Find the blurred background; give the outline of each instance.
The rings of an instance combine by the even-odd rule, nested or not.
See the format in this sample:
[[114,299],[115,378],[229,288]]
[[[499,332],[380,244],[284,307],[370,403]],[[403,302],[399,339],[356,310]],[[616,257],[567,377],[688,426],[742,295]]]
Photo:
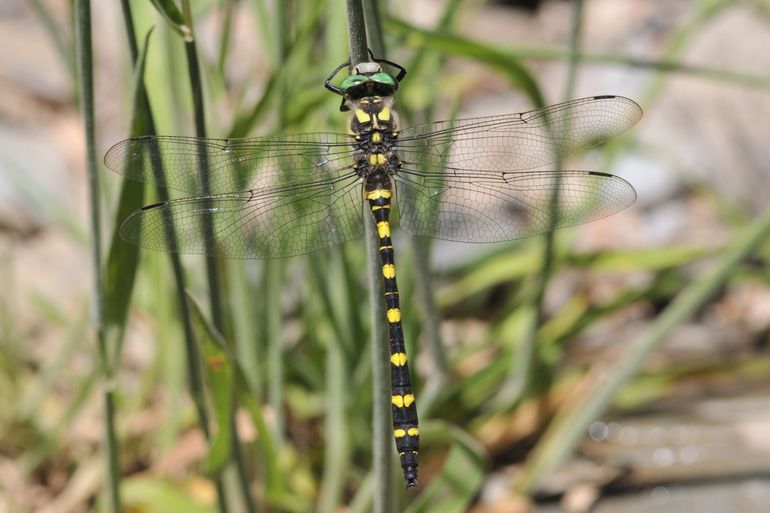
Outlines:
[[[120,219],[118,200],[129,185],[101,165],[99,173],[107,318],[104,322],[106,352],[99,351],[92,320],[95,308],[84,134],[79,110],[72,2],[62,0],[1,0],[0,9],[0,280],[6,293],[0,296],[0,512],[109,512],[109,490],[118,490],[125,511],[179,512],[278,511],[372,511],[372,502],[408,512],[765,512],[770,501],[770,288],[769,273],[770,2],[759,0],[606,0],[566,1],[394,0],[377,2],[389,58],[410,70],[397,97],[403,127],[432,120],[516,112],[583,96],[615,94],[635,99],[645,111],[643,120],[625,136],[569,161],[569,168],[611,172],[628,180],[637,189],[637,204],[615,216],[556,233],[548,273],[543,274],[547,239],[537,237],[505,244],[467,245],[395,236],[404,323],[422,424],[421,486],[405,492],[396,466],[390,482],[372,475],[372,379],[366,258],[362,239],[306,257],[274,261],[215,261],[221,288],[213,297],[202,257],[181,257],[182,285],[167,254],[134,251],[113,236]],[[191,4],[209,137],[345,130],[338,98],[323,89],[323,80],[348,54],[345,3],[326,0],[197,0]],[[194,135],[194,114],[184,41],[172,16],[162,17],[152,1],[133,0],[129,4],[144,65],[144,81],[158,134]],[[118,2],[92,2],[97,157],[130,134],[143,102],[134,100],[138,76],[126,42],[125,13]],[[222,304],[217,337],[209,321],[212,300]],[[139,197],[134,183],[134,208],[158,199],[151,187]],[[118,473],[108,475],[105,454],[113,457]],[[183,285],[195,302],[179,303]]]

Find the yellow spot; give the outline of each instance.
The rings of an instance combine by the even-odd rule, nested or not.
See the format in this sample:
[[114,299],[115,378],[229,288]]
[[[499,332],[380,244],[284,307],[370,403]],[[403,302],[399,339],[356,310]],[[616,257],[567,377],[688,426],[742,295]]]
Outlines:
[[365,105],[368,105],[370,103],[368,99],[364,98],[360,100],[360,104],[361,103]]
[[393,433],[395,438],[401,438],[405,436],[406,435],[406,431],[403,429],[395,429]]
[[384,189],[376,189],[371,191],[366,194],[366,200],[375,200],[381,198],[389,198],[392,196],[391,191]]
[[405,365],[407,361],[407,357],[405,353],[395,353],[391,355],[391,362],[392,364],[397,366],[401,366]]
[[366,123],[371,121],[371,119],[370,115],[363,110],[362,109],[358,109],[355,111],[355,115],[357,119],[360,123]]
[[383,121],[389,121],[391,117],[391,113],[389,108],[388,107],[384,107],[377,115],[378,118]]
[[374,132],[372,135],[372,141],[376,143],[382,142],[381,141],[382,138],[381,135],[379,132]]
[[398,308],[395,308],[387,310],[387,318],[390,323],[393,323],[398,322],[401,320],[401,316],[400,311]]
[[411,436],[418,436],[419,434],[419,429],[416,427],[412,427],[407,430],[407,434]]
[[380,239],[381,238],[389,237],[391,236],[390,225],[388,221],[383,221],[378,223],[377,224],[378,235]]
[[403,397],[403,402],[405,407],[407,407],[414,403],[415,399],[415,398],[413,394],[405,394]]
[[391,398],[392,404],[400,408],[404,406],[404,396],[398,395],[393,395]]
[[384,154],[377,154],[377,163],[381,165],[384,165],[386,162],[386,158]]
[[388,279],[392,279],[396,276],[396,272],[395,265],[393,264],[385,264],[382,268],[383,276]]
[[380,246],[379,248],[380,253],[381,252],[385,250],[389,250],[394,248],[393,247],[392,245],[388,245],[384,246]]
[[375,154],[370,154],[369,157],[369,161],[370,165],[376,165],[378,161],[378,156]]
[[382,98],[378,96],[376,96],[372,98],[372,102],[375,103],[380,103],[382,102]]

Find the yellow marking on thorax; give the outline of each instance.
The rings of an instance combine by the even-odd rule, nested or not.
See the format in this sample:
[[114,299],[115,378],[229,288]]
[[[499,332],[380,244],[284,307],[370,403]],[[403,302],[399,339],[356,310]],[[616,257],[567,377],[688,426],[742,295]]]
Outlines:
[[384,189],[376,189],[368,192],[366,195],[366,200],[376,200],[382,198],[391,198],[392,194],[390,190]]
[[402,366],[406,364],[407,362],[407,357],[405,353],[394,353],[391,357],[391,363],[394,365],[398,366]]
[[389,121],[391,118],[391,112],[389,108],[387,107],[383,107],[377,114],[377,118],[382,121]]
[[374,153],[369,155],[369,161],[370,165],[374,166],[377,165],[383,165],[387,162],[385,155],[381,153],[374,154]]
[[388,322],[393,323],[399,322],[401,320],[401,316],[400,309],[396,308],[392,308],[394,309],[388,309],[387,312],[387,316]]
[[395,265],[393,264],[385,264],[387,265],[383,265],[382,270],[383,276],[387,279],[391,279],[395,277],[396,276],[396,272]]
[[388,221],[382,221],[377,224],[378,235],[380,239],[392,236],[391,235],[390,224]]
[[363,110],[361,109],[356,109],[355,114],[356,117],[360,124],[361,123],[367,123],[371,121],[371,116]]
[[373,132],[371,138],[372,136],[372,142],[378,143],[381,142],[382,138],[380,132]]

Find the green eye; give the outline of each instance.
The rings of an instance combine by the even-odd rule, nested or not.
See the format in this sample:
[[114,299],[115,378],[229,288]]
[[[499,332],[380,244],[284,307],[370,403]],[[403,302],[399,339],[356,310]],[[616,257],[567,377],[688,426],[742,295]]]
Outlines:
[[351,75],[346,77],[339,86],[343,93],[350,88],[358,85],[366,81],[368,77],[361,75]]
[[388,73],[380,72],[381,73],[376,73],[370,77],[372,81],[382,84],[387,85],[393,86],[397,86],[397,83],[394,77]]

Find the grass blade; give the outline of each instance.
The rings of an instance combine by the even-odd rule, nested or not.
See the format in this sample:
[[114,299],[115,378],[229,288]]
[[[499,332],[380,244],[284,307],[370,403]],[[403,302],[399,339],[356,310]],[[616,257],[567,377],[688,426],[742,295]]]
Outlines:
[[[139,262],[139,247],[127,244],[120,239],[118,227],[129,214],[143,205],[144,199],[144,187],[139,181],[124,179],[121,184],[118,206],[115,217],[115,228],[109,250],[106,269],[107,273],[106,278],[107,287],[106,294],[107,305],[106,314],[106,321],[122,328],[125,324]],[[136,61],[134,74],[132,111],[133,115],[131,135],[135,136],[147,134],[154,125],[147,110],[143,108],[147,101],[143,80],[149,43],[152,30],[149,30],[145,38],[145,43]]]
[[220,333],[208,322],[194,298],[188,292],[187,297],[192,315],[193,326],[197,335],[196,339],[198,343],[202,366],[207,377],[211,398],[210,402],[214,410],[217,421],[218,428],[210,440],[209,451],[203,466],[208,474],[219,474],[224,468],[230,457],[231,440],[229,427],[234,408],[233,372],[230,362],[234,359],[226,356],[226,344]]
[[91,6],[89,0],[77,0],[75,4],[76,49],[79,98],[84,125],[86,146],[86,172],[88,180],[90,225],[92,242],[91,249],[91,262],[93,277],[94,311],[93,322],[98,348],[99,362],[104,380],[109,385],[104,387],[104,432],[107,463],[107,479],[108,507],[111,512],[116,513],[121,511],[119,488],[120,473],[119,468],[117,437],[115,427],[115,403],[112,382],[114,378],[114,362],[110,362],[110,352],[107,346],[104,319],[104,279],[101,257],[102,236],[101,207],[99,199],[99,178],[97,166],[95,132],[93,75],[93,53],[91,23]]

